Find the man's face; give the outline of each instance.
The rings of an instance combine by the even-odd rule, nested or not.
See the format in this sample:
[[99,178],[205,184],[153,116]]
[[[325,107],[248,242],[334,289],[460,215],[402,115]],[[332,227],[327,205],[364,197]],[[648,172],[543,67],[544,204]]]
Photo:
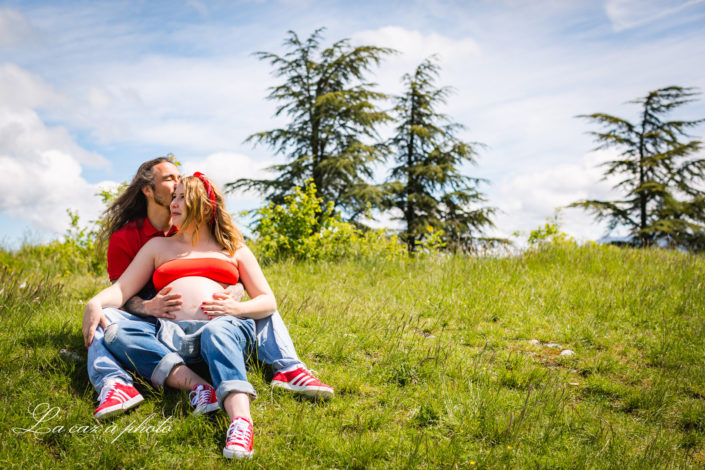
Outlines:
[[168,162],[163,162],[154,166],[152,169],[154,177],[154,188],[148,186],[144,188],[146,197],[153,199],[156,204],[160,206],[168,209],[170,205],[173,193],[180,179],[180,175],[176,166]]

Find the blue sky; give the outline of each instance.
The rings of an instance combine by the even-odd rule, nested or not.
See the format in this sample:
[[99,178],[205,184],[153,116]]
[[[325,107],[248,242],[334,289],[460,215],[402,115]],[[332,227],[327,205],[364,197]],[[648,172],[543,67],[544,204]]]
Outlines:
[[[238,177],[264,176],[262,168],[282,160],[267,149],[243,143],[247,135],[283,124],[273,117],[274,104],[265,100],[268,87],[276,83],[269,66],[251,55],[256,51],[284,52],[280,45],[289,29],[305,37],[318,27],[326,27],[326,42],[349,37],[353,43],[395,47],[401,53],[386,60],[371,76],[381,92],[400,93],[400,78],[430,54],[438,54],[442,68],[439,84],[456,89],[443,111],[467,127],[461,137],[484,143],[477,166],[463,168],[465,174],[487,178],[491,183],[480,188],[488,195],[488,204],[500,209],[493,234],[506,236],[538,227],[558,207],[579,199],[612,197],[611,182],[600,181],[598,164],[615,156],[612,151],[593,152],[589,124],[574,116],[599,111],[635,119],[637,110],[626,102],[654,89],[674,84],[705,89],[705,8],[704,0],[496,1],[328,1],[302,0],[190,1],[0,1],[0,167],[5,177],[0,189],[0,245],[15,246],[23,239],[38,241],[60,236],[68,225],[67,207],[78,211],[84,221],[96,218],[102,206],[95,194],[99,188],[130,179],[141,161],[171,152],[183,163],[183,173],[202,170],[221,185]],[[605,231],[581,210],[563,210],[564,231],[580,239],[596,239]],[[259,206],[256,194],[234,194],[227,200],[231,211]],[[705,118],[705,100],[684,107],[676,118]],[[705,135],[705,125],[694,130],[696,136]],[[390,223],[387,215],[376,222],[382,226]],[[378,168],[378,180],[384,177],[385,167]]]

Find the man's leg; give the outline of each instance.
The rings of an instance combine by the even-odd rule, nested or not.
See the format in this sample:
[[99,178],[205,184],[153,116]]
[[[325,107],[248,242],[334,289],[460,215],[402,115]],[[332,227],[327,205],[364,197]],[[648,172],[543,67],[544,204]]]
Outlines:
[[107,348],[120,363],[124,364],[126,369],[133,371],[144,377],[149,379],[154,386],[159,388],[163,387],[165,382],[171,371],[175,366],[184,364],[184,360],[175,352],[171,351],[156,338],[157,324],[136,320],[124,320],[111,325],[106,329],[104,342]]
[[[98,324],[93,341],[87,350],[87,367],[89,378],[96,391],[100,394],[105,382],[109,380],[120,380],[127,384],[133,384],[132,376],[127,372],[107,349],[104,343],[104,329]],[[138,317],[120,309],[112,308],[104,308],[103,313],[109,325],[118,321],[127,319],[138,320]]]
[[272,366],[274,372],[285,372],[306,366],[299,359],[287,328],[279,314],[276,310],[272,315],[261,319],[255,320],[257,336],[256,350],[257,354],[257,359]]
[[287,328],[278,312],[276,310],[271,316],[256,320],[257,341],[256,345],[257,358],[263,362],[271,365],[275,374],[272,381],[272,386],[298,392],[310,397],[327,399],[332,397],[334,393],[333,388],[324,384],[317,379],[307,370],[305,365],[299,360]]
[[[95,333],[94,339],[87,351],[87,369],[90,381],[99,395],[99,405],[94,412],[94,417],[101,419],[124,411],[137,405],[143,401],[141,394],[134,388],[132,376],[126,371],[105,346],[103,328],[99,325]],[[107,308],[102,311],[109,325],[118,321],[130,319],[140,322],[139,318],[125,311],[114,308]]]

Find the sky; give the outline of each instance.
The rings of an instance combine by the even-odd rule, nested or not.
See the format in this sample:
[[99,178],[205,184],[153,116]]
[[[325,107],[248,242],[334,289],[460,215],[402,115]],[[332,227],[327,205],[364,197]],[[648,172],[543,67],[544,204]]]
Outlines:
[[[285,159],[266,148],[244,142],[250,134],[286,124],[274,115],[277,104],[266,99],[268,88],[279,83],[268,63],[257,60],[254,51],[281,53],[288,30],[304,38],[324,26],[324,46],[348,37],[353,45],[371,44],[399,50],[369,74],[379,92],[402,93],[401,77],[434,53],[441,68],[437,84],[455,89],[442,111],[465,128],[458,134],[463,140],[482,143],[476,164],[462,167],[463,174],[488,180],[480,188],[497,212],[488,235],[521,238],[556,214],[556,210],[577,200],[615,198],[614,180],[603,181],[599,164],[617,156],[615,150],[596,150],[589,131],[598,129],[576,115],[603,112],[636,121],[639,108],[628,102],[664,86],[677,85],[705,90],[705,0],[396,0],[320,1],[314,0],[0,1],[0,172],[0,245],[8,248],[60,238],[69,226],[68,208],[77,212],[84,223],[97,218],[104,207],[95,193],[132,178],[140,162],[172,152],[181,163],[182,174],[202,171],[220,185],[241,177],[271,177],[264,169]],[[562,230],[581,241],[602,238],[607,229],[580,209],[561,209]],[[230,194],[227,205],[232,213],[261,206],[263,202],[256,193]],[[705,97],[676,111],[674,119],[705,118]],[[376,226],[399,227],[387,214],[378,216]],[[376,181],[383,181],[388,167],[376,167]],[[705,136],[705,125],[692,131],[695,137]]]

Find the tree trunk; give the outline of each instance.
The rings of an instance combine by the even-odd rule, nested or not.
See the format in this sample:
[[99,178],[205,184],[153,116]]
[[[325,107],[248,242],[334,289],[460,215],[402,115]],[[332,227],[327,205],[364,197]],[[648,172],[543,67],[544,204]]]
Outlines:
[[407,251],[412,254],[415,250],[415,234],[412,233],[412,230],[415,225],[415,217],[413,203],[410,199],[412,193],[412,189],[415,185],[415,183],[411,169],[413,164],[414,146],[414,134],[412,128],[415,124],[416,118],[416,97],[412,94],[411,106],[409,120],[409,138],[407,144],[407,179],[404,196],[405,204],[405,220],[407,228]]
[[645,172],[645,143],[644,138],[646,131],[647,120],[648,100],[645,105],[640,134],[639,135],[639,198],[640,220],[640,243],[643,248],[648,242],[647,236],[644,232],[647,226],[647,196],[643,189],[646,177]]

